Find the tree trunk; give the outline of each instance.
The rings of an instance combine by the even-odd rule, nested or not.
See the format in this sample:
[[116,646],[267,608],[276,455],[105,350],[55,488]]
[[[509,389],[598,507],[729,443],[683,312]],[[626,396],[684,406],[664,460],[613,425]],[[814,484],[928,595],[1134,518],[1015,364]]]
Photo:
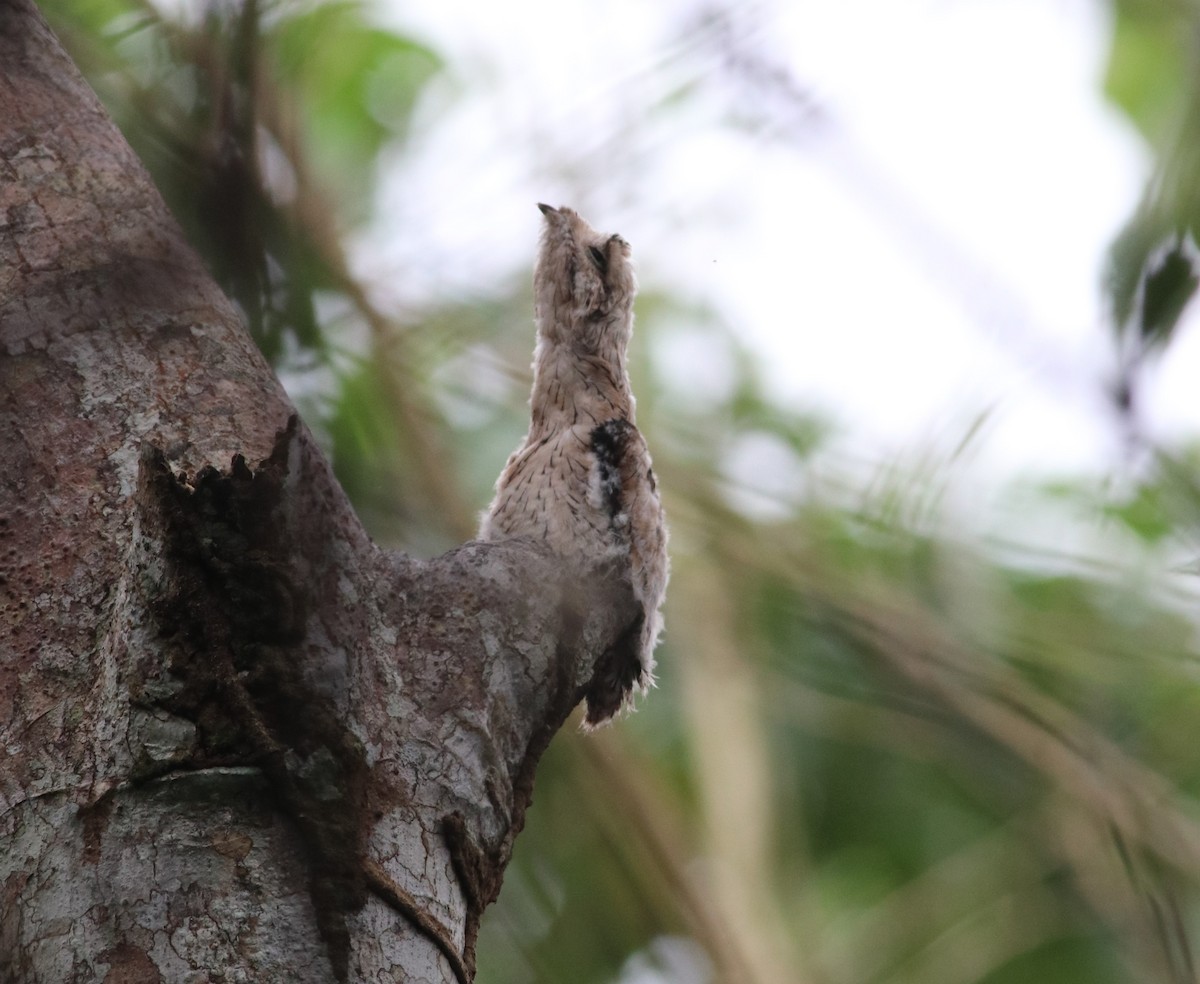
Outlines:
[[469,544],[431,562],[390,554],[372,545],[271,371],[170,217],[143,169],[28,0],[0,0],[0,878],[0,979],[7,981],[459,981],[472,978],[477,920],[495,895],[528,804],[537,757],[587,688],[597,658],[633,617],[629,588],[601,579],[584,589],[567,581],[536,543]]

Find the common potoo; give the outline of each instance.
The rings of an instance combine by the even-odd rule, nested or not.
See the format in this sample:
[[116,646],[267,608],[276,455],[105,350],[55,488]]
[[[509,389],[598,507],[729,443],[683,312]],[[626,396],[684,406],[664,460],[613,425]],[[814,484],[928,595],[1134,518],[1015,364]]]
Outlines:
[[482,520],[479,538],[487,541],[526,534],[543,540],[580,577],[609,570],[628,580],[641,611],[618,643],[602,657],[586,696],[588,726],[602,724],[653,683],[654,651],[662,626],[660,611],[668,578],[667,537],[662,508],[647,446],[635,423],[635,404],[626,367],[636,289],[630,247],[620,236],[599,234],[572,209],[538,205],[545,218],[534,276],[536,334],[530,429],[498,478],[495,498]]

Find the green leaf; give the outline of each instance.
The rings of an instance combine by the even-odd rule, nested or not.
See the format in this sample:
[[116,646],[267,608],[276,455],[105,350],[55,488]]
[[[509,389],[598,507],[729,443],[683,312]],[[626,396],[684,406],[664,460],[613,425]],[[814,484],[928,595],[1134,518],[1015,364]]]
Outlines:
[[1160,209],[1143,209],[1135,215],[1110,248],[1106,285],[1112,306],[1115,326],[1118,331],[1132,330],[1148,345],[1162,345],[1169,341],[1175,328],[1200,284],[1200,274],[1196,269],[1194,247]]
[[1176,5],[1142,0],[1117,0],[1112,39],[1104,81],[1104,94],[1125,113],[1150,144],[1160,147],[1171,137],[1186,97],[1185,86],[1191,75],[1183,42],[1191,37]]
[[1153,251],[1171,231],[1160,211],[1143,208],[1134,214],[1110,246],[1104,285],[1112,305],[1114,328],[1122,332],[1132,323],[1144,269]]
[[1150,261],[1145,275],[1139,327],[1142,337],[1148,341],[1159,343],[1167,340],[1192,297],[1200,280],[1194,267],[1191,255],[1186,252],[1183,241],[1177,241],[1165,254]]

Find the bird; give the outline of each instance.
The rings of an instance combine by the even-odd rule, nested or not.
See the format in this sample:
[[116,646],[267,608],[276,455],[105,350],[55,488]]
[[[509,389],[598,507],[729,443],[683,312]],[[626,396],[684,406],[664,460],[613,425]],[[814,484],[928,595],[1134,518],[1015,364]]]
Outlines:
[[539,204],[543,222],[534,276],[535,344],[529,430],[497,479],[494,498],[482,517],[478,539],[488,542],[521,535],[541,541],[579,577],[614,574],[629,585],[638,610],[631,623],[600,660],[586,691],[585,729],[598,727],[632,706],[635,694],[643,694],[654,684],[654,653],[663,625],[661,610],[669,577],[668,536],[661,499],[647,444],[637,426],[627,363],[637,285],[629,245],[621,236],[598,233],[574,209]]

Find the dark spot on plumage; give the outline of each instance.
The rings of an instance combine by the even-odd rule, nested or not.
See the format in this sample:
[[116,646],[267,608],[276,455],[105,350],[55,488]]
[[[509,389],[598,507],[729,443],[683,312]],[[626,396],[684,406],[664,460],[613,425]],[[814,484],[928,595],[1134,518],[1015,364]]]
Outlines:
[[591,449],[596,459],[599,475],[599,484],[606,512],[612,521],[622,511],[622,495],[621,462],[632,426],[626,419],[616,418],[597,426],[591,433]]
[[593,429],[591,436],[592,450],[599,456],[603,455],[615,461],[618,459],[627,441],[629,433],[632,429],[632,425],[624,418],[615,418],[609,420]]

